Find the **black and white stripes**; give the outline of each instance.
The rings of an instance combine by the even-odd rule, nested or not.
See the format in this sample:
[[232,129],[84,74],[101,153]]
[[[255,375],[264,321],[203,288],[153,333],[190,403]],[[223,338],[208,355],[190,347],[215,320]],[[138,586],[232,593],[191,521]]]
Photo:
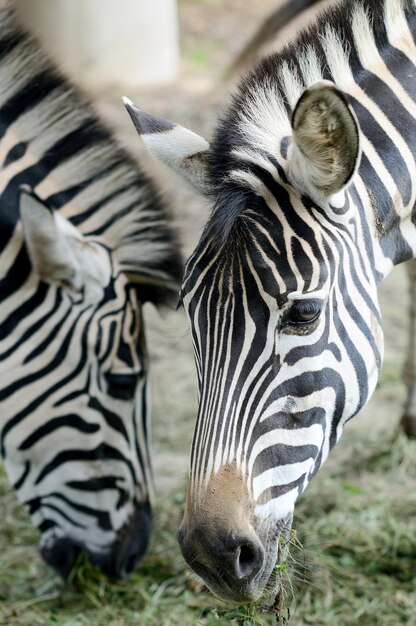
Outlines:
[[78,551],[84,548],[106,573],[124,576],[132,571],[147,545],[151,522],[150,505],[152,484],[149,448],[148,367],[141,304],[148,300],[160,304],[175,296],[182,266],[170,217],[151,179],[131,160],[97,118],[85,97],[56,71],[37,44],[17,24],[9,7],[0,9],[0,402],[0,444],[8,476],[42,534],[41,549],[46,559],[65,577]]
[[[318,470],[341,435],[345,423],[363,407],[374,390],[382,360],[383,338],[377,294],[378,284],[394,265],[416,256],[416,232],[413,215],[416,196],[416,123],[415,60],[416,8],[414,0],[344,0],[321,16],[318,22],[278,54],[265,58],[243,81],[218,126],[212,145],[197,155],[199,166],[197,188],[208,189],[215,206],[198,246],[188,262],[181,296],[191,324],[200,391],[200,402],[191,453],[189,490],[179,538],[184,557],[217,595],[239,601],[251,601],[261,594],[277,557],[277,534],[290,524],[295,501]],[[160,127],[164,142],[163,154],[150,134],[143,137],[152,152],[164,160],[169,145],[171,164],[174,143],[179,131]],[[184,160],[184,134],[175,165],[179,170]],[[189,147],[189,158],[195,159],[194,150]]]

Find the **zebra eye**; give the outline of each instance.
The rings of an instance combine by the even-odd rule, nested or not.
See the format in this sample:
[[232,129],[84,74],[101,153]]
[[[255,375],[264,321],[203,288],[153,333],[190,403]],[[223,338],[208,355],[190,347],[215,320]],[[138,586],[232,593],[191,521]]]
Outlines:
[[109,373],[105,376],[107,384],[107,390],[110,395],[115,398],[125,400],[129,400],[133,399],[135,395],[137,382],[138,378],[136,374],[121,374]]
[[300,300],[293,303],[293,304],[282,320],[281,327],[283,328],[287,326],[301,326],[313,323],[318,319],[322,309],[322,302],[319,300]]

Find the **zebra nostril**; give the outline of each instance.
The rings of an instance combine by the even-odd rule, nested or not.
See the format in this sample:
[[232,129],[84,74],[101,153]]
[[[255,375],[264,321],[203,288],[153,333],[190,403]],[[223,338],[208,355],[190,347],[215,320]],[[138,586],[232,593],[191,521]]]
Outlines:
[[196,526],[190,529],[187,523],[183,521],[178,531],[177,536],[182,553],[186,561],[194,571],[205,579],[216,578],[226,581],[228,585],[235,586],[248,585],[263,569],[265,562],[265,551],[261,542],[256,533],[250,530],[246,533],[235,536],[228,533],[222,534],[218,529],[213,533],[208,532],[206,526]]
[[242,546],[239,550],[238,561],[238,566],[239,570],[244,577],[250,574],[258,561],[258,556],[257,552],[251,544],[247,544]]
[[263,565],[264,559],[264,551],[259,541],[246,537],[240,537],[235,539],[234,545],[228,553],[225,559],[225,568],[230,576],[236,579],[240,579],[247,578],[257,573]]

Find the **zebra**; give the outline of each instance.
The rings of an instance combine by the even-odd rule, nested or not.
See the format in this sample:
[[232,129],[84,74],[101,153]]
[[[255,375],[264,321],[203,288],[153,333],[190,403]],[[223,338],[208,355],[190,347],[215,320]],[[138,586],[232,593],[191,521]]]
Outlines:
[[[345,424],[366,404],[376,385],[383,357],[383,332],[377,292],[379,284],[394,266],[416,256],[416,231],[413,218],[416,195],[416,106],[415,69],[416,0],[345,0],[330,8],[280,52],[263,59],[249,75],[243,78],[217,127],[212,144],[192,132],[146,114],[127,101],[128,110],[149,150],[195,185],[214,205],[196,249],[187,263],[180,295],[190,322],[199,388],[199,407],[191,449],[189,479],[184,516],[178,534],[181,551],[191,567],[219,598],[241,602],[255,601],[262,595],[275,563],[285,554],[277,547],[292,523],[295,503],[340,438]],[[414,393],[407,410],[416,434]],[[409,355],[413,376],[415,355]]]
[[19,25],[10,4],[0,9],[0,188],[0,448],[8,478],[40,533],[41,556],[63,577],[67,577],[79,553],[84,551],[106,575],[125,577],[135,569],[147,546],[151,530],[153,487],[151,466],[148,362],[142,306],[147,301],[159,306],[175,300],[183,270],[178,239],[169,208],[149,175],[131,158],[100,120],[85,95],[63,77],[32,37]]
[[279,32],[300,14],[307,9],[321,2],[321,0],[289,0],[282,5],[279,5],[264,21],[245,45],[234,60],[227,72],[228,76],[237,75],[246,68],[253,64],[266,45],[277,40]]
[[[227,71],[229,76],[236,74],[253,64],[258,56],[268,53],[263,49],[274,40],[274,44],[283,45],[279,40],[280,31],[301,13],[312,7],[321,6],[321,0],[291,0],[279,7],[269,15],[245,46]],[[408,438],[416,438],[416,406],[413,397],[416,378],[416,364],[415,360],[416,350],[414,343],[416,339],[416,263],[407,263],[406,267],[409,280],[410,307],[409,314],[409,344],[403,370],[403,381],[407,389],[407,398],[400,424],[403,431]]]

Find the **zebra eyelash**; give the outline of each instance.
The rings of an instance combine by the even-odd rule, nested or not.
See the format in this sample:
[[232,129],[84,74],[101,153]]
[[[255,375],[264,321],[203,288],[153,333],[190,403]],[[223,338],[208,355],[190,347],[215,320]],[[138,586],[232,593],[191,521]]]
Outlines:
[[293,302],[290,307],[283,314],[279,324],[279,329],[282,330],[289,328],[304,328],[302,329],[310,328],[316,323],[320,316],[323,309],[323,301],[319,299],[312,299],[310,300],[298,300]]

